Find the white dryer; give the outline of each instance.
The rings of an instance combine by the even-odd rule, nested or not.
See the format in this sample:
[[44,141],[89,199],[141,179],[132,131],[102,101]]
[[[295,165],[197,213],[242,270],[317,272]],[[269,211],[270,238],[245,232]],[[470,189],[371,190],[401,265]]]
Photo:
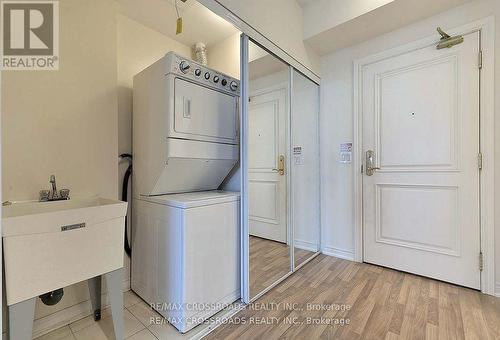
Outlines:
[[135,197],[217,189],[239,159],[239,81],[231,77],[201,65],[170,52],[164,57],[142,71],[134,77],[133,102],[133,191]]

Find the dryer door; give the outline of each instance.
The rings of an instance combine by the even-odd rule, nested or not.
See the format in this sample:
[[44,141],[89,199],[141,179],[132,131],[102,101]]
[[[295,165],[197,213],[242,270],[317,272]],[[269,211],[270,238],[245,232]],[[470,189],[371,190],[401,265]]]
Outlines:
[[174,88],[175,97],[175,110],[174,129],[176,137],[203,141],[234,144],[238,144],[238,124],[237,115],[238,105],[236,97],[189,82],[179,78],[174,79],[175,89]]

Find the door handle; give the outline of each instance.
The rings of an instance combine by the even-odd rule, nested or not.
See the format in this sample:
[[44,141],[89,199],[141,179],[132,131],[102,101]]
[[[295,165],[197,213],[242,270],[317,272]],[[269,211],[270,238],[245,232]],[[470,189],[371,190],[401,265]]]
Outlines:
[[284,155],[280,155],[279,157],[278,164],[278,169],[274,169],[272,170],[277,172],[282,176],[283,176],[285,172],[285,157]]
[[374,159],[375,155],[373,150],[370,150],[366,151],[366,156],[365,160],[366,168],[366,174],[367,176],[371,176],[374,174],[375,170],[379,170],[380,168],[374,166]]

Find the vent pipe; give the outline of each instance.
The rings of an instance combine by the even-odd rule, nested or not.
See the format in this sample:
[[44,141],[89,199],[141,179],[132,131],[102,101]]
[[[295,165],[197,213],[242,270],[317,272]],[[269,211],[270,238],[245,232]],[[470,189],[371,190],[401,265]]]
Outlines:
[[196,61],[204,66],[207,66],[208,62],[207,55],[207,49],[205,43],[199,42],[194,45],[194,51],[195,61]]

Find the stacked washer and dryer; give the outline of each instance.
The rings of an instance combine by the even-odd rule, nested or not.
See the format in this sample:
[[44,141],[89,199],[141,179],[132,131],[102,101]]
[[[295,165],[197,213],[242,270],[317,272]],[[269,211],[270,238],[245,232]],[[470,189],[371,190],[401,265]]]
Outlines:
[[133,86],[133,144],[132,265],[132,289],[161,314],[183,334],[240,297],[239,246],[239,193],[217,190],[239,159],[239,81],[171,52],[135,76]]

